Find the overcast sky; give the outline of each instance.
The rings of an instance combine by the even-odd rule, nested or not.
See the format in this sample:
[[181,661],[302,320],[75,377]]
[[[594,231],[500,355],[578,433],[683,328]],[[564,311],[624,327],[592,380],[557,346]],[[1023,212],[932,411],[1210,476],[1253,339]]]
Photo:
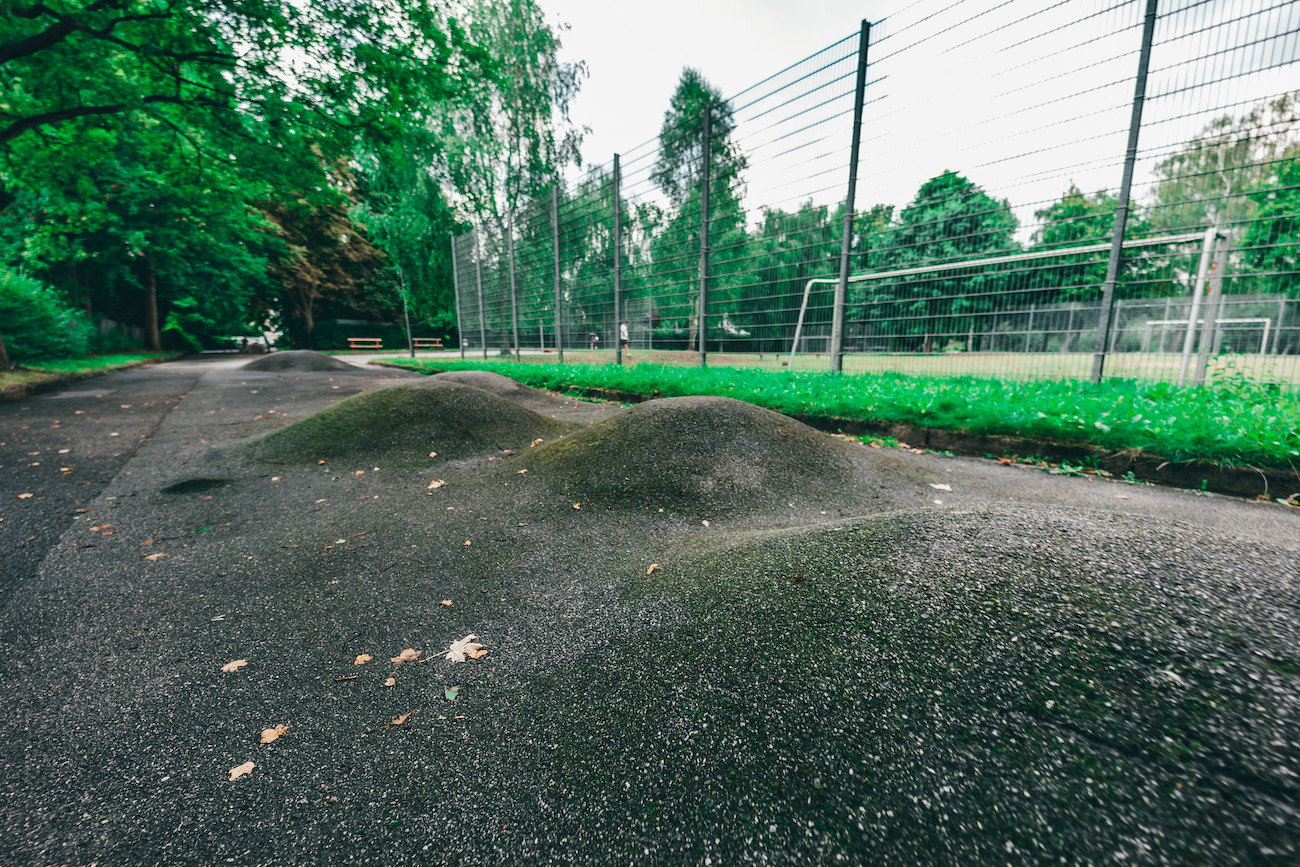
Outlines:
[[659,0],[653,3],[612,2],[603,0],[538,0],[552,22],[560,21],[572,27],[562,35],[564,60],[585,60],[590,76],[584,83],[573,110],[575,123],[592,127],[583,148],[585,162],[602,163],[657,135],[662,118],[683,67],[693,65],[728,96],[858,30],[862,18],[882,18],[890,4],[881,0],[817,0],[808,3],[789,0]]

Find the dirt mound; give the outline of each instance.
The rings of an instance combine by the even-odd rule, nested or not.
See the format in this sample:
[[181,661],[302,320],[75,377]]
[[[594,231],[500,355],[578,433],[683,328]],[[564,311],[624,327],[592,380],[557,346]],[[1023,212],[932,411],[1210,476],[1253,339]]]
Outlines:
[[505,448],[525,447],[536,437],[556,438],[567,432],[565,426],[480,389],[455,383],[422,380],[356,394],[290,427],[269,436],[252,446],[253,457],[266,462],[299,462],[345,458],[395,461],[403,465],[429,463],[429,451],[437,451],[439,460],[461,458]]
[[441,372],[430,377],[430,381],[452,382],[470,386],[510,399],[516,402],[539,393],[514,380],[494,372],[474,370]]
[[757,512],[796,505],[841,503],[872,487],[860,451],[786,416],[733,399],[716,397],[684,397],[648,401],[562,440],[531,451],[519,458],[519,463],[563,493],[598,504],[634,508],[673,508],[702,516]]
[[467,370],[463,371],[451,371],[434,375],[430,379],[437,381],[454,382],[475,387],[497,395],[535,412],[565,421],[589,424],[601,421],[623,412],[623,407],[617,404],[582,401],[574,398],[566,398],[528,387],[512,379],[493,372]]
[[325,354],[309,350],[287,350],[273,353],[254,360],[243,366],[242,370],[252,372],[361,372],[355,366]]

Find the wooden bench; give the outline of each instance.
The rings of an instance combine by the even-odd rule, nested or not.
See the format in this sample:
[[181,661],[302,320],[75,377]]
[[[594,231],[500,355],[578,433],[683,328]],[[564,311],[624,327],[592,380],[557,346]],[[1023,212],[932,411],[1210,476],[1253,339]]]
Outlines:
[[378,350],[382,349],[382,340],[379,338],[348,338],[349,346],[349,350],[366,349]]
[[441,339],[437,338],[413,338],[414,349],[435,349],[440,350],[443,348]]

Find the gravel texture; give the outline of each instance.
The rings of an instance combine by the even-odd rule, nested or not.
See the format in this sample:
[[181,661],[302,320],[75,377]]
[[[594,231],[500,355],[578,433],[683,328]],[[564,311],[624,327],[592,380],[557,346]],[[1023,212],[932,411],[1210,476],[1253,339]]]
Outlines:
[[[256,444],[307,420],[432,396],[440,412],[498,405],[457,383],[376,390],[398,379],[321,373],[256,374],[228,363],[160,366],[98,381],[151,398],[153,415],[135,415],[131,450],[74,501],[61,474],[7,466],[40,430],[43,447],[98,448],[104,423],[62,421],[82,400],[108,414],[109,398],[47,402],[4,416],[0,534],[59,517],[15,570],[5,554],[0,643],[4,734],[0,864],[576,863],[733,864],[1295,863],[1300,835],[1296,519],[1284,508],[1033,474],[1000,465],[852,446],[733,402],[690,399],[641,405],[596,424],[551,421],[576,432],[514,447],[483,433],[477,451],[407,464],[373,458],[379,423],[321,466],[307,451],[269,463]],[[458,665],[441,657],[451,642],[473,634],[488,652]],[[1273,539],[1222,530],[1233,524],[1283,528]],[[1058,504],[1085,496],[1109,503],[1097,510]],[[431,662],[389,662],[408,646]],[[279,723],[288,732],[266,745],[259,733]],[[229,770],[250,760],[253,774],[230,782]]]

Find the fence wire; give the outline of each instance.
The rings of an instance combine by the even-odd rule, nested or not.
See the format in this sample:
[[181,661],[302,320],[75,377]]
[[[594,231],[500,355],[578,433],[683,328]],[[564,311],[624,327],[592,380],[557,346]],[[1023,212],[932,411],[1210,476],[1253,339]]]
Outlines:
[[[466,352],[523,353],[568,360],[612,360],[625,321],[633,361],[829,369],[837,349],[845,372],[1084,378],[1091,373],[1196,384],[1242,375],[1295,387],[1300,384],[1300,91],[1293,90],[1300,49],[1300,4],[1270,0],[1085,0],[1049,5],[1019,0],[977,7],[949,0],[923,0],[872,26],[867,41],[857,179],[846,257],[842,258],[861,40],[856,32],[725,100],[701,93],[699,106],[667,116],[660,136],[539,195],[503,219],[487,220],[453,242],[462,344]],[[1136,101],[1141,110],[1120,256],[1111,257]],[[844,281],[840,337],[836,337],[836,289]],[[1138,75],[1145,41],[1148,45],[1145,80]]]

